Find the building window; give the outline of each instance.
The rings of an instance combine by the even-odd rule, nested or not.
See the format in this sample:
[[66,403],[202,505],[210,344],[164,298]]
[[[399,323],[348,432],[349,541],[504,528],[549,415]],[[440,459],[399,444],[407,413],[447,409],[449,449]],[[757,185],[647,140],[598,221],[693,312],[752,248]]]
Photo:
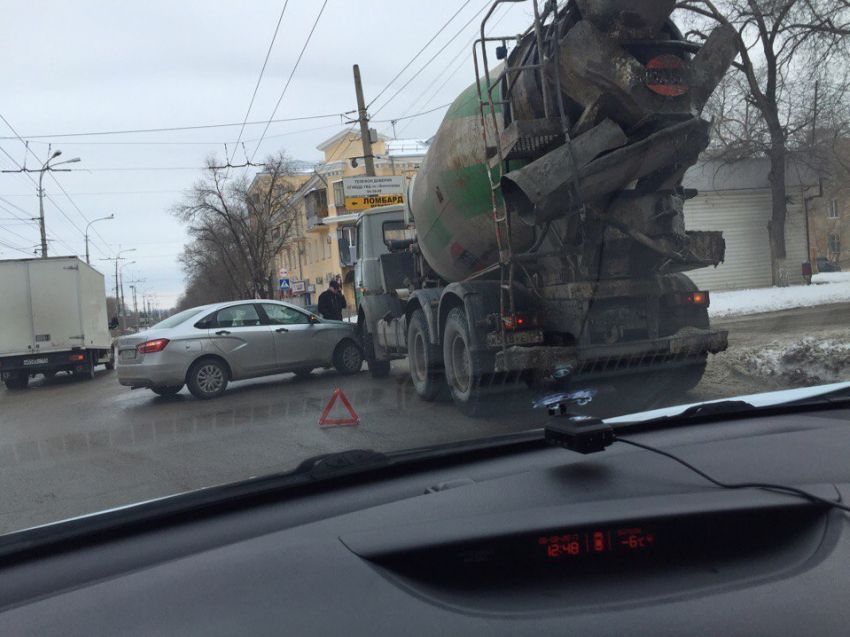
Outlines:
[[308,263],[312,263],[312,247],[308,242],[307,247],[307,259]]
[[838,201],[837,199],[831,199],[828,204],[828,219],[835,219],[839,218],[839,214]]
[[840,254],[840,239],[839,235],[830,233],[828,236],[828,249],[830,253],[835,254]]
[[333,183],[333,191],[334,203],[337,210],[337,214],[340,214],[340,210],[345,209],[345,201],[343,185],[343,181],[337,181]]

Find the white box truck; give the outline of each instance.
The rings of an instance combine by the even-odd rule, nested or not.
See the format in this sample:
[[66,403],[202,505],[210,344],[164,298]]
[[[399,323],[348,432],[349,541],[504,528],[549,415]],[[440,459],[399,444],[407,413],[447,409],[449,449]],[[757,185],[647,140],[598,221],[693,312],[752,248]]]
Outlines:
[[0,260],[0,376],[8,389],[24,389],[31,377],[40,374],[50,377],[61,371],[93,379],[95,365],[104,364],[111,370],[114,362],[107,313],[104,275],[76,257],[54,257],[41,259]]

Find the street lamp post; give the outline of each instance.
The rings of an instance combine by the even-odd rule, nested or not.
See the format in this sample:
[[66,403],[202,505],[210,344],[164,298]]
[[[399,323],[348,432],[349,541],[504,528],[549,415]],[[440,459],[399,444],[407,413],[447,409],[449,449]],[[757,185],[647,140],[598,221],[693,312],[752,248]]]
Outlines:
[[[133,261],[121,265],[119,269],[120,284],[121,306],[126,315],[126,306],[124,297],[123,276],[122,272],[123,268],[136,263],[137,262]],[[126,320],[122,324],[126,328]]]
[[124,331],[123,322],[120,321],[122,312],[121,303],[121,299],[119,295],[119,261],[123,259],[122,254],[128,252],[137,251],[133,248],[131,249],[119,250],[115,257],[107,258],[103,258],[100,260],[115,261],[115,291],[119,322],[122,326],[122,335]]
[[[48,158],[39,171],[38,195],[39,197],[39,214],[42,258],[47,258],[47,243],[44,211],[43,198],[44,194],[43,185],[43,179],[45,172],[52,170],[56,170],[56,166],[69,163],[75,163],[81,161],[79,157],[58,163],[51,166],[49,162],[62,154],[62,150],[57,150]],[[70,171],[70,169],[60,169],[60,171]]]
[[88,231],[90,226],[95,223],[99,221],[108,220],[114,219],[114,214],[109,215],[111,216],[96,219],[88,223],[86,227],[85,234],[85,247],[86,259],[87,263],[90,263],[89,252],[89,238]]

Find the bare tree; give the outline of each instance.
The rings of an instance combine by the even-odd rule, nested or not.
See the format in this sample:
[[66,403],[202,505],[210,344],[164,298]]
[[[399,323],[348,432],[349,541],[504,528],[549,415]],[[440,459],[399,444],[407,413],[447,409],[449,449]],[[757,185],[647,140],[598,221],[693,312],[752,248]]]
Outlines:
[[297,235],[297,210],[290,205],[289,197],[298,187],[294,163],[283,152],[267,158],[263,171],[250,181],[245,173],[232,175],[232,169],[221,169],[213,156],[207,159],[204,174],[184,196],[183,200],[172,209],[175,216],[186,224],[193,241],[185,247],[180,259],[190,287],[181,299],[180,305],[214,302],[231,298],[267,298],[272,295],[276,254]]
[[789,150],[799,150],[816,146],[817,136],[812,133],[822,126],[836,126],[836,121],[827,124],[827,119],[846,121],[847,71],[850,60],[850,2],[843,0],[683,0],[676,5],[698,17],[695,27],[689,34],[704,37],[701,22],[717,22],[734,30],[739,51],[738,74],[727,77],[708,105],[707,112],[715,117],[715,148],[732,160],[755,155],[767,155],[771,166],[769,176],[772,195],[772,213],[768,228],[774,285],[786,285],[784,261],[786,257],[785,226],[787,209],[786,186],[786,164]]

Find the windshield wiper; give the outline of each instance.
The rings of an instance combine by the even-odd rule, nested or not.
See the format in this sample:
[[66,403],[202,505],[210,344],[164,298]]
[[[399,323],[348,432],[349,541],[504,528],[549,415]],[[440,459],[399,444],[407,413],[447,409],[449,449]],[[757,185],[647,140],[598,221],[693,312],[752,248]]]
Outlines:
[[839,403],[850,400],[850,381],[834,384],[765,393],[670,407],[605,419],[605,422],[618,428],[622,426],[661,423],[671,423],[694,422],[732,416],[759,414],[775,410]]

